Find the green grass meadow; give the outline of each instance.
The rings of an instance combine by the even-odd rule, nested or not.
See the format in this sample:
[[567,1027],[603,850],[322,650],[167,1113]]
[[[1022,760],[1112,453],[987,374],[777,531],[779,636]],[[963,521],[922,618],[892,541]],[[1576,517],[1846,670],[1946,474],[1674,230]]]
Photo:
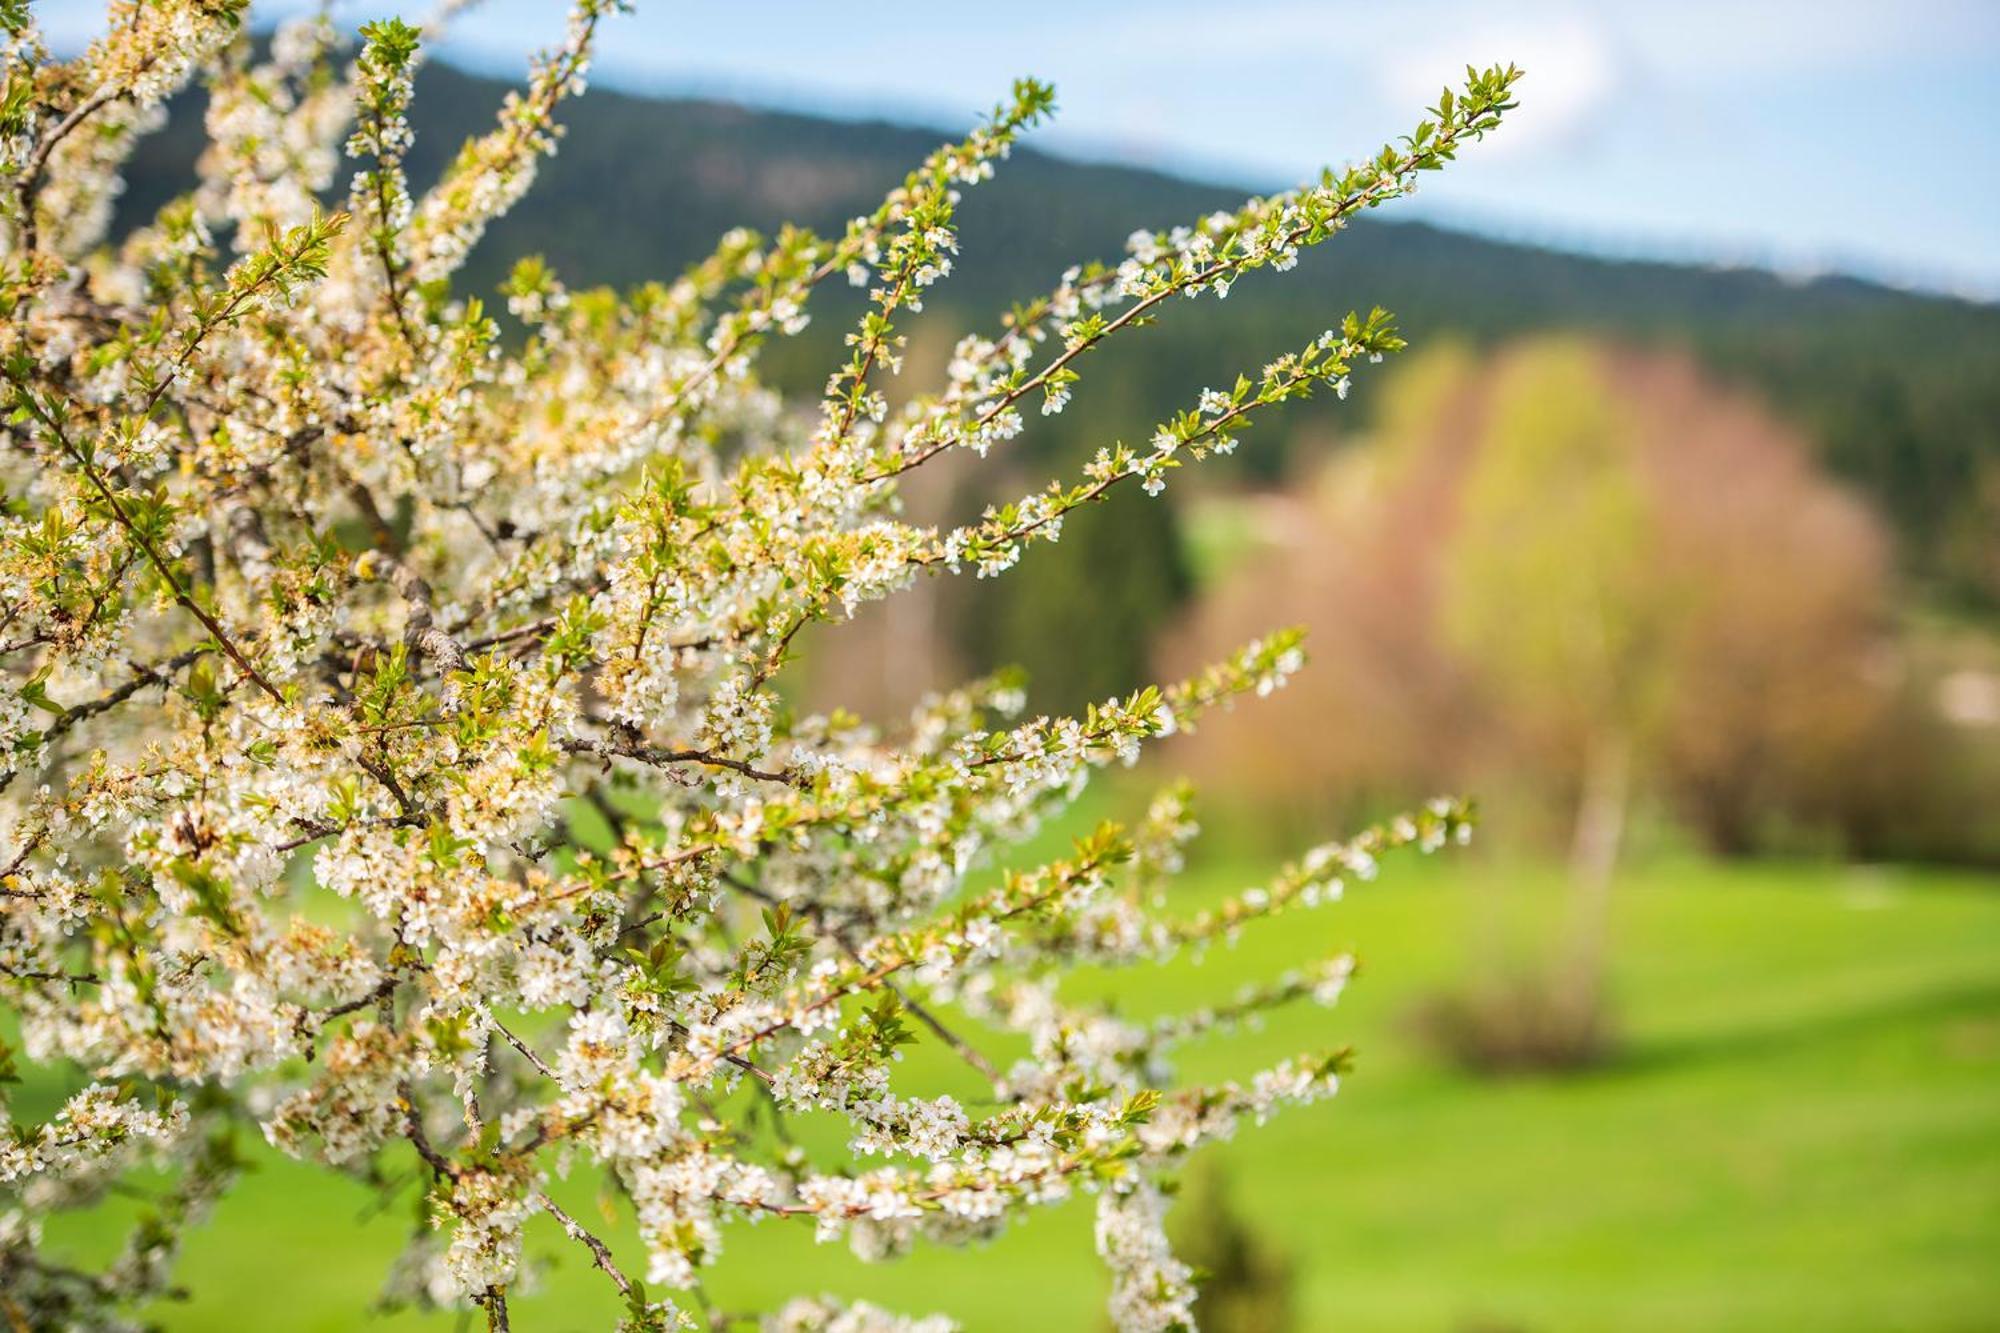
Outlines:
[[[1245,1074],[1294,1050],[1352,1043],[1359,1058],[1339,1098],[1246,1132],[1219,1152],[1237,1201],[1296,1263],[1301,1329],[1523,1330],[1652,1329],[1970,1330],[2000,1328],[2000,880],[1944,873],[1814,866],[1663,863],[1626,874],[1614,909],[1619,1057],[1597,1071],[1561,1078],[1479,1082],[1443,1069],[1411,1034],[1410,1013],[1422,998],[1557,910],[1561,887],[1546,873],[1511,874],[1470,862],[1392,869],[1341,904],[1283,919],[1196,963],[1084,978],[1136,1015],[1228,996],[1240,982],[1352,947],[1364,966],[1339,1009],[1288,1011],[1261,1029],[1192,1048],[1182,1068],[1191,1079]],[[410,1217],[411,1194],[372,1218],[366,1190],[268,1155],[191,1242],[181,1272],[191,1296],[155,1311],[169,1330],[451,1329],[459,1317],[365,1314]],[[983,1252],[922,1252],[895,1264],[865,1267],[795,1224],[734,1228],[710,1292],[725,1309],[764,1306],[773,1293],[819,1290],[866,1296],[906,1311],[948,1310],[973,1330],[1101,1330],[1103,1281],[1091,1247],[1091,1203],[1080,1198],[1015,1229]],[[618,1310],[608,1282],[544,1219],[535,1222],[529,1249],[550,1262],[536,1293],[516,1296],[514,1327],[537,1332],[608,1329]],[[977,1094],[934,1041],[907,1064],[910,1085]],[[1196,869],[1188,900],[1241,887],[1264,869],[1244,862]],[[63,1218],[51,1232],[87,1252],[111,1243],[107,1222]],[[580,1179],[566,1196],[609,1237],[632,1244]]]

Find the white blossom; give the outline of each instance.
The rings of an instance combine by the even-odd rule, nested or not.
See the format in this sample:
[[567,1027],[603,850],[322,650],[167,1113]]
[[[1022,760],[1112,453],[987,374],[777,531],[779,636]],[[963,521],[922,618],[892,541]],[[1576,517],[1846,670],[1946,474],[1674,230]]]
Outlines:
[[[1008,322],[957,342],[941,386],[888,394],[925,292],[961,263],[957,213],[1053,101],[1031,80],[839,234],[726,232],[706,261],[635,299],[581,298],[540,260],[517,265],[503,299],[529,336],[512,344],[453,275],[553,151],[613,0],[576,0],[565,34],[431,186],[412,187],[410,103],[429,34],[392,20],[367,24],[356,52],[324,16],[281,25],[261,58],[228,4],[115,0],[102,38],[61,63],[29,32],[0,47],[18,116],[0,139],[7,450],[0,450],[0,595],[9,607],[0,701],[0,995],[19,1020],[20,1057],[78,1092],[37,1123],[0,1099],[0,1286],[31,1326],[123,1327],[170,1288],[174,1241],[235,1179],[234,1127],[251,1123],[276,1150],[395,1190],[419,1181],[425,1219],[389,1278],[392,1296],[506,1314],[532,1219],[545,1213],[623,1298],[632,1333],[694,1327],[672,1290],[690,1289],[748,1221],[805,1226],[869,1259],[984,1238],[1026,1212],[1095,1188],[1120,1328],[1184,1327],[1193,1288],[1160,1239],[1158,1177],[1239,1126],[1336,1090],[1339,1058],[1305,1055],[1233,1082],[1177,1083],[1175,1046],[1297,1000],[1334,1001],[1352,969],[1344,958],[1148,1024],[1060,1001],[1056,979],[1073,964],[1157,962],[1370,880],[1389,854],[1462,842],[1470,812],[1448,799],[1308,854],[1264,885],[1189,916],[1156,901],[1196,828],[1184,793],[1163,794],[1137,828],[1105,827],[1059,860],[1002,873],[996,853],[1064,812],[1092,778],[1241,696],[1268,693],[1304,664],[1299,632],[1273,632],[1190,679],[1099,702],[1080,717],[1025,717],[1021,681],[1003,675],[928,699],[900,730],[798,710],[784,691],[800,634],[946,571],[1001,577],[1115,485],[1160,491],[1170,471],[1230,450],[1246,423],[1403,345],[1383,311],[1346,322],[1060,480],[942,531],[901,518],[898,478],[952,450],[984,456],[1063,408],[1106,338],[1299,255],[1499,123],[1515,73],[1479,73],[1424,139],[1298,190],[1134,237],[1117,266],[1075,266]],[[210,88],[198,187],[115,247],[103,240],[126,151],[198,73]],[[46,1219],[144,1170],[169,1222],[102,1273],[45,1264]],[[817,285],[844,276],[869,302],[817,400],[790,400],[760,379],[763,347],[807,328]],[[785,1293],[762,1324],[793,1333],[943,1333],[952,1323]],[[572,1170],[615,1186],[639,1252],[611,1246],[558,1202]],[[991,1098],[914,1088],[898,1060],[911,1040],[940,1042],[991,1085]],[[843,1125],[846,1151],[815,1158],[775,1128],[796,1113]],[[1033,1055],[1003,1071],[981,1046],[1012,1032]]]

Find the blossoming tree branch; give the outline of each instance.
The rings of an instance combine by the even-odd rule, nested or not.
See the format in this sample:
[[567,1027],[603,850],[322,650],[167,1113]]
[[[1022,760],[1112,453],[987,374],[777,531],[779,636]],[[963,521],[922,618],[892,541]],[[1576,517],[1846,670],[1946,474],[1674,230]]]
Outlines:
[[[1447,800],[1310,851],[1268,884],[1196,916],[1155,906],[1193,828],[1184,792],[1168,789],[1131,828],[1107,825],[1042,867],[1000,872],[996,853],[1072,802],[1092,774],[1300,666],[1300,634],[1275,632],[1198,676],[1058,718],[1022,719],[1019,687],[996,678],[930,700],[893,728],[794,712],[779,691],[800,632],[938,575],[998,576],[1116,486],[1155,491],[1295,398],[1332,390],[1403,345],[1386,313],[1354,314],[1262,368],[1235,369],[1133,445],[1108,441],[1079,472],[945,531],[899,518],[898,478],[952,451],[984,455],[1063,407],[1099,347],[1328,241],[1500,123],[1518,72],[1469,70],[1407,138],[1293,191],[1131,238],[1125,258],[1071,268],[1047,292],[959,343],[943,384],[889,393],[926,290],[952,272],[958,211],[1054,99],[1025,79],[977,130],[926,158],[876,209],[836,234],[732,232],[687,273],[625,294],[572,291],[541,261],[523,260],[503,292],[516,334],[452,275],[549,154],[613,0],[579,0],[563,41],[426,191],[405,176],[413,77],[432,32],[384,20],[345,40],[321,17],[252,42],[242,0],[114,0],[103,36],[73,60],[51,58],[24,0],[0,0],[6,87],[0,102],[0,394],[0,995],[8,1012],[0,1068],[53,1090],[49,1111],[0,1134],[0,1326],[130,1328],[169,1286],[176,1245],[237,1176],[246,1128],[291,1156],[426,1199],[391,1294],[477,1310],[505,1330],[529,1222],[543,1213],[624,1301],[625,1328],[942,1329],[951,1324],[780,1291],[763,1312],[718,1312],[700,1282],[743,1220],[805,1226],[870,1258],[983,1237],[1080,1191],[1094,1194],[1119,1328],[1191,1328],[1192,1277],[1164,1242],[1160,1182],[1204,1142],[1335,1090],[1343,1053],[1316,1052],[1212,1086],[1176,1082],[1172,1048],[1276,1005],[1334,999],[1346,958],[1176,1019],[1136,1024],[1063,997],[1064,972],[1083,962],[1142,967],[1335,897],[1386,857],[1462,839],[1469,812]],[[194,78],[209,91],[198,184],[120,241],[107,234],[122,161]],[[759,350],[805,327],[818,287],[859,286],[870,303],[817,402],[787,401],[759,380]],[[155,1198],[111,1262],[86,1272],[43,1245],[46,1218],[98,1205],[141,1173]],[[938,1041],[991,1087],[974,1105],[898,1087],[892,1066],[910,1041]],[[572,1164],[588,1170],[624,1221],[595,1229],[551,1194]],[[781,1132],[787,1116],[836,1118],[849,1152],[818,1161]],[[562,813],[587,804],[611,824],[614,845],[581,846]],[[999,1033],[1032,1055],[1008,1066],[987,1051]]]

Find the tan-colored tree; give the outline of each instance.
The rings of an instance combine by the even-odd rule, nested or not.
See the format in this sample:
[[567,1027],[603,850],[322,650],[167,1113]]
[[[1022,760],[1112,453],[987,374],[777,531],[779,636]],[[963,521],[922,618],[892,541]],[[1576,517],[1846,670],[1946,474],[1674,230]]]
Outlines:
[[[1890,573],[1881,527],[1857,501],[1816,472],[1801,441],[1753,399],[1723,390],[1681,357],[1551,337],[1479,357],[1463,347],[1434,347],[1405,362],[1385,389],[1376,432],[1287,493],[1228,500],[1250,512],[1262,544],[1216,580],[1162,654],[1175,663],[1253,623],[1269,605],[1301,606],[1316,624],[1313,681],[1267,708],[1238,713],[1190,741],[1197,766],[1266,801],[1363,805],[1444,779],[1503,773],[1487,800],[1528,789],[1537,797],[1512,823],[1541,815],[1545,834],[1574,845],[1595,736],[1623,735],[1606,749],[1629,751],[1632,794],[1666,801],[1721,851],[1750,847],[1768,821],[1810,819],[1823,802],[1814,776],[1864,742],[1881,706],[1880,659],[1887,644]],[[1298,770],[1265,782],[1263,756],[1308,728],[1315,737]]]
[[1296,762],[1259,799],[1368,806],[1439,781],[1470,781],[1507,810],[1499,825],[1565,844],[1577,898],[1568,968],[1541,1015],[1586,1045],[1594,1028],[1609,887],[1633,799],[1653,799],[1726,854],[1749,850],[1775,830],[1832,819],[1841,803],[1828,776],[1850,771],[1881,729],[1890,701],[1876,668],[1886,644],[1886,551],[1874,519],[1810,467],[1808,450],[1755,402],[1719,389],[1683,359],[1545,337],[1481,360],[1460,347],[1428,351],[1395,378],[1375,438],[1337,459],[1305,498],[1260,503],[1284,539],[1225,579],[1184,633],[1179,651],[1217,639],[1276,601],[1308,607],[1341,632],[1319,636],[1313,683],[1261,717],[1241,717],[1196,739],[1203,767],[1255,792],[1276,753],[1307,753],[1313,779],[1301,787]]
[[1874,668],[1886,643],[1886,548],[1872,517],[1812,469],[1801,443],[1756,403],[1719,389],[1680,358],[1544,337],[1480,360],[1464,349],[1435,349],[1405,367],[1389,390],[1376,437],[1339,458],[1305,495],[1260,502],[1267,529],[1284,538],[1224,579],[1182,633],[1174,655],[1217,641],[1274,604],[1296,605],[1339,632],[1318,637],[1314,680],[1271,709],[1236,717],[1196,738],[1198,764],[1271,802],[1299,801],[1296,770],[1258,792],[1268,754],[1306,752],[1313,776],[1306,802],[1369,806],[1438,781],[1470,780],[1507,812],[1497,823],[1565,843],[1578,893],[1566,1008],[1589,1015],[1600,976],[1607,895],[1631,804],[1647,797],[1677,812],[1719,851],[1747,850],[1775,825],[1809,822],[1831,810],[1825,775],[1857,762],[1890,702]]

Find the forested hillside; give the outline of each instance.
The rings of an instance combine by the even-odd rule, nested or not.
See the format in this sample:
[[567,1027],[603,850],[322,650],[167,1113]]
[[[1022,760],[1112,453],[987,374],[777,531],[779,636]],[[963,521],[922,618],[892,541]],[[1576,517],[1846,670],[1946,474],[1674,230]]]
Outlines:
[[[1991,610],[2000,597],[2000,307],[1908,294],[1845,278],[1794,284],[1765,272],[1606,260],[1506,244],[1418,224],[1368,221],[1306,258],[1290,282],[1246,282],[1197,327],[1173,317],[1093,362],[1069,413],[1034,427],[1015,457],[1039,481],[1038,455],[1146,435],[1153,419],[1187,403],[1200,388],[1251,368],[1352,307],[1388,306],[1416,343],[1458,336],[1483,342],[1528,330],[1566,328],[1691,346],[1724,378],[1757,387],[1814,440],[1830,470],[1862,490],[1896,527],[1904,566],[1927,598]],[[571,286],[628,285],[676,273],[736,224],[769,229],[789,220],[827,229],[866,209],[936,142],[942,132],[758,111],[717,103],[596,92],[564,109],[569,136],[538,187],[485,241],[467,270],[468,290],[489,295],[518,256],[541,253]],[[1080,164],[1025,150],[967,202],[960,269],[937,289],[913,361],[938,365],[949,334],[992,323],[1009,304],[1045,290],[1070,262],[1116,255],[1134,227],[1170,224],[1240,200],[1247,191],[1123,167]],[[1119,504],[1113,533],[1046,552],[996,597],[1031,599],[1058,671],[1092,663],[1074,688],[1093,693],[1130,683],[1152,620],[1183,586],[1162,507]],[[413,177],[427,182],[467,137],[488,124],[506,86],[434,63],[419,78]],[[123,208],[129,224],[184,187],[200,134],[191,105],[141,152]],[[1275,476],[1296,442],[1366,422],[1370,396],[1364,390],[1337,416],[1318,403],[1251,439],[1238,465]],[[1104,571],[1105,561],[1150,569],[1124,623],[1068,616],[1065,588]],[[774,353],[772,366],[795,384],[816,382],[855,297],[835,293],[806,337]],[[1329,134],[1328,155],[1337,160],[1369,148]],[[999,624],[989,599],[973,625]]]

